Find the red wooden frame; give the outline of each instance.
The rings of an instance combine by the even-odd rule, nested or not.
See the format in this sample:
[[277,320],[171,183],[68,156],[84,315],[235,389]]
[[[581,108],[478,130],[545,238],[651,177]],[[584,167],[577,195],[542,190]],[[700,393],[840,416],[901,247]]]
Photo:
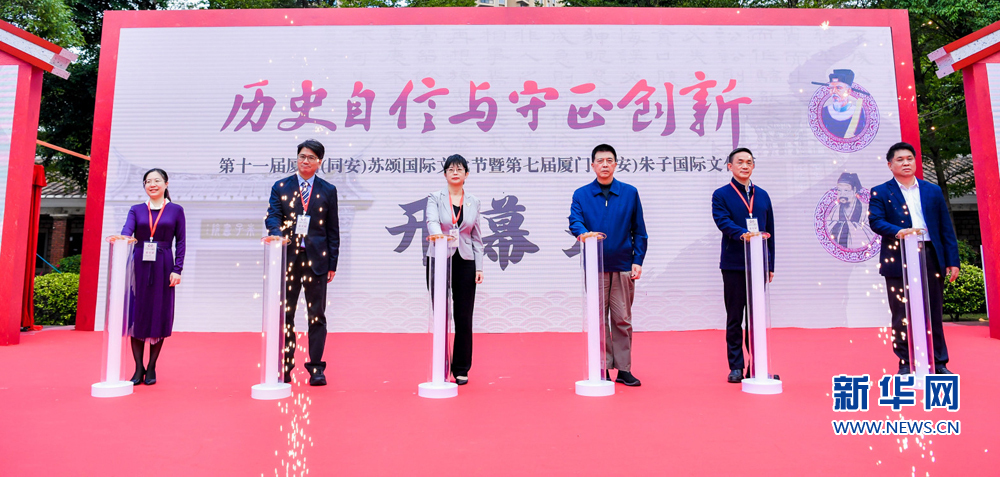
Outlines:
[[0,345],[10,345],[19,343],[27,251],[32,189],[32,182],[41,96],[43,70],[21,59],[0,51],[0,65],[18,65],[17,82],[7,180],[3,222],[2,243],[0,250],[0,274],[4,277],[0,284]]
[[919,150],[919,133],[914,88],[908,15],[905,10],[766,9],[528,8],[482,9],[478,8],[405,8],[401,9],[332,9],[153,11],[114,11],[105,13],[89,180],[77,322],[77,330],[94,330],[100,253],[109,145],[120,31],[125,28],[160,28],[183,27],[352,25],[484,25],[507,24],[516,25],[549,24],[616,25],[752,25],[775,26],[835,26],[889,27],[891,31],[900,116],[901,137]]
[[[1000,314],[1000,241],[1000,170],[998,170],[998,157],[997,142],[987,72],[987,63],[1000,63],[1000,53],[997,53],[962,70],[976,185],[976,190],[987,285],[988,311],[990,316],[995,318],[990,321],[990,337],[1000,339],[1000,320],[996,319]],[[993,100],[1000,101],[1000,97]]]

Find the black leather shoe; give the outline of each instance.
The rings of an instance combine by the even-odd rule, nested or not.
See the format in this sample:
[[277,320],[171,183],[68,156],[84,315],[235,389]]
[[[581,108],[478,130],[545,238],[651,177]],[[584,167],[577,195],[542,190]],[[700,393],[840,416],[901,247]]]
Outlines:
[[616,381],[617,383],[621,383],[627,386],[640,386],[641,382],[630,373],[631,372],[619,370],[617,374]]
[[912,374],[910,366],[906,365],[900,365],[897,374],[900,375],[907,375]]
[[946,375],[955,374],[948,369],[947,369],[945,365],[941,364],[942,365],[936,365],[935,368],[935,374],[942,374]]
[[739,369],[733,369],[729,374],[727,380],[730,383],[740,383],[743,378],[743,371]]
[[288,373],[284,373],[283,376],[283,382],[286,383],[291,383],[292,381],[291,373],[290,372]]
[[130,381],[134,386],[142,384],[145,378],[146,370],[144,369],[141,370],[137,369]]
[[151,369],[150,369],[146,371],[145,375],[144,384],[147,385],[152,385],[156,384],[156,377],[155,370]]
[[323,386],[327,385],[327,381],[324,374],[322,370],[317,370],[310,378],[309,382],[310,386]]
[[469,379],[467,376],[455,376],[455,380],[457,385],[464,385],[468,383]]

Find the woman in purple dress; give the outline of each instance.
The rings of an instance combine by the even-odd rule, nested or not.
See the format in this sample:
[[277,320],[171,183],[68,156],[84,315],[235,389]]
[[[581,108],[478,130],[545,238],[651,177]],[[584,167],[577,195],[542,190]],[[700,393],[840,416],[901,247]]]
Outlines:
[[[180,283],[185,253],[185,218],[183,208],[169,200],[167,173],[160,169],[150,169],[143,177],[145,191],[149,197],[148,202],[131,206],[122,233],[123,237],[134,236],[137,241],[133,254],[134,272],[134,282],[130,295],[127,327],[136,368],[131,381],[135,386],[141,383],[152,385],[156,383],[155,365],[165,338],[171,335],[174,316],[174,287]],[[143,367],[144,347],[149,342],[149,363]],[[177,250],[172,254],[172,244]]]

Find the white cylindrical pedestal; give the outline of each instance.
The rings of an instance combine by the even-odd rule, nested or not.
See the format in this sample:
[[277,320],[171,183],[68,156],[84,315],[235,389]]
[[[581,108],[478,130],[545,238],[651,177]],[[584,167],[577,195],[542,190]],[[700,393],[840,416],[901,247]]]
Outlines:
[[602,320],[604,312],[602,304],[603,285],[601,276],[603,258],[601,252],[603,235],[592,235],[582,239],[583,253],[585,292],[585,307],[587,342],[587,365],[588,379],[576,382],[575,390],[577,395],[592,397],[609,396],[615,394],[615,386],[613,381],[604,380],[604,374],[602,358],[604,352],[602,342],[604,335]]
[[264,400],[270,400],[281,399],[292,396],[291,384],[287,383],[269,383],[267,384],[258,384],[252,386],[251,396],[253,399]]
[[431,306],[432,324],[431,322],[432,340],[431,381],[418,384],[418,396],[428,398],[449,398],[458,396],[458,384],[446,381],[446,367],[448,312],[451,304],[448,295],[449,258],[448,247],[449,235],[436,235],[429,238],[433,253],[433,277]]
[[765,254],[766,244],[762,235],[756,234],[750,238],[748,260],[746,271],[749,285],[747,306],[753,332],[752,336],[754,377],[742,380],[742,392],[757,394],[779,394],[783,391],[781,381],[770,378],[768,341],[767,336],[769,329],[767,291],[765,287],[768,274],[767,258]]
[[114,382],[103,382],[92,384],[92,397],[118,397],[128,395],[133,393],[133,383],[130,381],[118,381]]
[[285,282],[285,248],[288,241],[280,237],[265,237],[262,241],[264,248],[264,265],[262,307],[262,328],[261,383],[252,386],[251,395],[252,399],[267,400],[281,399],[292,396],[291,384],[282,382],[282,366],[284,335],[283,329],[284,321],[284,302],[283,298]]
[[457,397],[458,393],[458,386],[456,383],[448,382],[426,382],[418,385],[418,396],[426,398],[433,398],[435,399]]
[[102,381],[92,385],[91,397],[117,397],[133,394],[133,382],[121,380],[122,356],[126,338],[124,325],[126,313],[128,312],[126,299],[131,275],[129,268],[133,247],[130,239],[117,239],[109,238],[109,257],[107,294],[102,371]]
[[902,253],[905,284],[904,289],[907,331],[906,339],[909,349],[911,371],[915,377],[915,387],[922,389],[925,376],[934,373],[933,342],[930,326],[930,313],[927,284],[926,254],[920,240],[922,234],[910,234],[903,238]]
[[582,396],[597,397],[610,396],[615,393],[615,385],[613,381],[601,380],[583,380],[581,381],[577,381],[575,387],[576,394]]

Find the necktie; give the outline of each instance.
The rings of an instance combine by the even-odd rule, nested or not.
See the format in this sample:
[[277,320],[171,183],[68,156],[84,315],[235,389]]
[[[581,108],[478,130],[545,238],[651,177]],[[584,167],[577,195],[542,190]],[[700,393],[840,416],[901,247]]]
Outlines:
[[[310,186],[308,182],[303,180],[300,185],[300,192],[303,208],[303,215],[308,215],[308,207],[310,198]],[[305,248],[305,241],[303,237],[300,241],[300,248]]]

